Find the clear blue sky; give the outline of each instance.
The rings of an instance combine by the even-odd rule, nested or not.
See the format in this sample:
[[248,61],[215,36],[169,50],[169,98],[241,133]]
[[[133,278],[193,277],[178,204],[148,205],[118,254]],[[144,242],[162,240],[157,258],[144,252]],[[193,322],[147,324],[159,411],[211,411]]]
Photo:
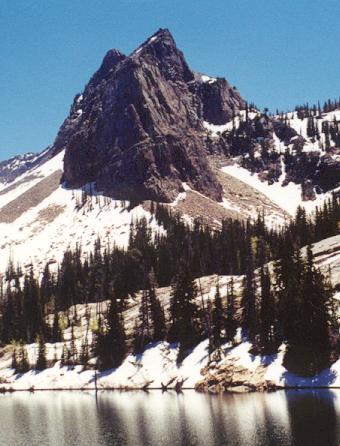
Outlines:
[[40,151],[52,142],[60,125],[67,114],[74,95],[81,91],[109,48],[116,48],[128,54],[161,26],[169,28],[193,69],[209,74],[223,76],[236,86],[244,97],[262,107],[290,109],[299,103],[335,98],[340,95],[340,60],[339,53],[340,31],[340,0],[73,0],[0,0],[0,160],[21,152]]

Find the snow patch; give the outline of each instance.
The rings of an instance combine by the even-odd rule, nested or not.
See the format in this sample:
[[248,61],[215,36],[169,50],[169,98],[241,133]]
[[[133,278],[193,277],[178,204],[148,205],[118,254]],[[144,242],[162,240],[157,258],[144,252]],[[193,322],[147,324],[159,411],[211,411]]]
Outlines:
[[203,121],[203,124],[204,128],[211,132],[212,136],[215,137],[222,133],[226,131],[231,131],[233,127],[233,123],[232,122],[228,122],[228,123],[222,125],[218,125],[212,124],[206,121]]
[[281,186],[286,176],[283,160],[281,160],[282,166],[282,173],[278,181],[270,185],[266,182],[260,180],[257,174],[253,174],[248,170],[236,164],[222,167],[222,171],[236,178],[257,190],[269,198],[274,203],[278,205],[282,209],[292,216],[294,216],[298,207],[299,206],[303,207],[309,212],[314,211],[316,206],[321,206],[325,199],[331,198],[331,192],[317,195],[316,200],[302,201],[301,186],[292,182],[285,186]]
[[203,74],[202,76],[201,74],[201,79],[204,83],[208,83],[210,84],[216,82],[217,80],[216,78],[208,76]]

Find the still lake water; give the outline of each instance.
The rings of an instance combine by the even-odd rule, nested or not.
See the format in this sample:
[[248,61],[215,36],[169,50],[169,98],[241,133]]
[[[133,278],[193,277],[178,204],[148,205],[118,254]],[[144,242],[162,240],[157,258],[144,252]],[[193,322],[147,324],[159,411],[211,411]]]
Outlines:
[[267,394],[258,393],[239,395],[225,395],[215,396],[198,394],[193,391],[185,391],[180,395],[170,392],[163,394],[159,391],[141,392],[124,392],[104,391],[97,394],[81,392],[37,392],[33,394],[22,392],[0,395],[0,445],[13,446],[73,445],[110,446],[120,445],[135,446],[190,445],[218,446],[222,445],[243,446],[279,446],[283,445],[310,446],[327,446],[340,445],[340,391],[316,390],[318,391],[283,391]]

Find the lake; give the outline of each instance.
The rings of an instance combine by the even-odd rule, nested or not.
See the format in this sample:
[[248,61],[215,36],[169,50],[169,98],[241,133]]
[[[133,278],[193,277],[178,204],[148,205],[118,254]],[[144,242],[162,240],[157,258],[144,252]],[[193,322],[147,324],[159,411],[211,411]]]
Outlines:
[[340,444],[340,392],[323,390],[280,391],[266,394],[262,393],[231,395],[206,395],[187,390],[178,395],[173,392],[163,393],[155,390],[148,393],[134,392],[102,391],[96,395],[90,392],[40,392],[32,393],[22,392],[0,395],[0,445],[12,446],[53,445],[90,445],[94,446],[111,445],[143,446],[148,445],[178,445],[189,446],[193,445],[216,446],[224,445],[251,446],[278,446],[282,445],[311,446],[331,446]]

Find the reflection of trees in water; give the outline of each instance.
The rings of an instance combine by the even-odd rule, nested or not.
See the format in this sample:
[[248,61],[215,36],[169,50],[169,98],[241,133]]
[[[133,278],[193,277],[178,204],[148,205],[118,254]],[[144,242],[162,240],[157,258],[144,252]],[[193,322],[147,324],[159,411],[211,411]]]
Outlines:
[[[215,445],[242,445],[261,446],[282,445],[289,444],[289,436],[288,420],[285,396],[281,392],[269,394],[260,393],[244,394],[229,394],[212,397],[210,406],[211,405],[216,426]],[[288,439],[286,443],[278,443],[277,439]]]
[[94,393],[76,392],[38,392],[34,394],[22,393],[0,396],[0,416],[1,422],[0,445],[13,446],[20,444],[61,444],[67,446],[90,444],[94,446],[132,446],[177,445],[194,446],[198,445],[213,446],[331,446],[340,444],[340,425],[337,421],[340,398],[335,401],[336,392],[324,390],[281,391],[268,394],[259,393],[236,395],[207,395],[185,390],[181,396],[172,391],[164,393],[155,390],[147,393],[137,392],[99,391],[96,399]]
[[288,407],[292,438],[292,446],[299,446],[304,445],[313,446],[338,446],[340,443],[339,423],[337,421],[337,414],[335,404],[335,395],[333,391],[323,390],[310,390],[288,391],[287,396]]
[[93,405],[93,397],[83,392],[35,392],[34,394],[26,392],[17,392],[10,395],[2,395],[0,399],[0,418],[1,422],[0,437],[0,445],[13,446],[28,444],[37,445],[56,444],[60,445],[89,444],[99,444],[100,433],[98,429],[97,417]]
[[113,395],[118,392],[106,391],[100,391],[96,394],[94,394],[96,410],[96,416],[98,420],[98,429],[101,434],[101,441],[98,445],[108,445],[117,444],[124,446],[130,444],[127,442],[128,426],[124,418],[125,410],[121,410],[120,404],[115,403],[116,399]]
[[[116,439],[120,435],[120,444],[129,446],[163,444],[194,446],[203,444],[207,446],[237,445],[244,446],[315,446],[329,446],[338,445],[337,438],[336,413],[331,392],[315,392],[309,391],[289,392],[280,391],[268,394],[259,393],[239,395],[218,395],[214,396],[198,394],[192,391],[185,391],[180,395],[170,391],[164,394],[157,391],[151,391],[147,394],[137,392],[120,394],[116,392],[102,394],[107,403],[110,412],[108,419],[112,427],[112,439]],[[103,432],[108,429],[105,425],[100,427]],[[99,412],[103,412],[103,406],[99,404]],[[100,420],[104,414],[100,413]]]
[[222,407],[223,403],[223,395],[216,395],[216,397],[208,398],[207,403],[209,406],[209,411],[211,415],[211,427],[214,433],[214,441],[210,444],[218,446],[222,444],[227,444],[228,434],[228,430],[224,419]]
[[262,401],[264,418],[262,432],[262,444],[269,446],[291,446],[291,432],[288,409],[288,405],[286,395],[284,391],[279,391],[274,393],[266,394],[267,393],[262,394]]

